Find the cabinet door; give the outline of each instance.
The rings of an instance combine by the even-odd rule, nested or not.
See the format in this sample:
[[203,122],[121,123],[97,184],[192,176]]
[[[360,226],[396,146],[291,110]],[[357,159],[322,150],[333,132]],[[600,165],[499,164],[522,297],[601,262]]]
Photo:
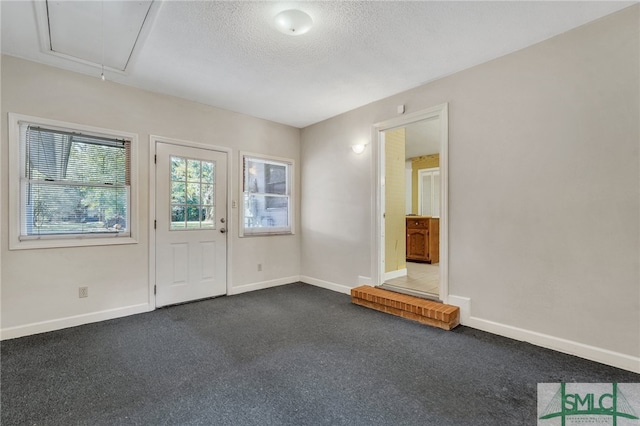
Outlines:
[[425,229],[407,229],[407,258],[418,260],[427,260],[428,256],[428,243],[428,231]]
[[439,218],[429,218],[428,249],[427,247],[428,255],[428,261],[431,263],[439,263]]

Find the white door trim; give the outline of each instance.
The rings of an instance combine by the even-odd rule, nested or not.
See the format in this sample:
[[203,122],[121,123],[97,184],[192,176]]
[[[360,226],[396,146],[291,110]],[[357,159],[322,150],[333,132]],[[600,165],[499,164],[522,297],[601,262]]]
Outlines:
[[[423,208],[423,193],[424,187],[422,177],[426,174],[435,171],[440,171],[439,166],[434,168],[427,168],[418,170],[418,215],[424,215],[422,210]],[[436,217],[440,216],[433,216]],[[426,215],[429,216],[431,215]]]
[[230,290],[232,287],[232,274],[231,265],[233,241],[232,237],[235,226],[235,218],[229,212],[232,206],[232,151],[230,148],[165,137],[150,134],[149,157],[149,226],[148,230],[149,234],[149,288],[148,290],[149,310],[155,310],[156,304],[156,299],[154,289],[156,282],[156,239],[154,223],[156,216],[156,175],[155,165],[156,149],[157,143],[163,143],[215,151],[223,152],[227,154],[227,211],[226,213],[228,238],[227,236],[227,273],[226,294],[230,294]]
[[440,186],[440,286],[439,297],[446,304],[449,296],[448,267],[449,263],[448,198],[448,102],[430,108],[377,123],[373,125],[372,134],[372,185],[371,190],[374,195],[372,201],[371,260],[372,258],[371,273],[373,285],[381,285],[384,281],[384,246],[382,242],[384,221],[384,194],[383,190],[384,168],[384,132],[391,129],[401,127],[423,120],[433,118],[440,118]]

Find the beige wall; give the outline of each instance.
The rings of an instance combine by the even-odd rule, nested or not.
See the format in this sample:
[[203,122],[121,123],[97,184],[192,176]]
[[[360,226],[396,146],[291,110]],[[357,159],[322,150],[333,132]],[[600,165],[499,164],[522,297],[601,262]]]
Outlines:
[[405,177],[405,128],[400,128],[385,132],[385,272],[399,271],[406,268],[406,242],[405,197],[406,186]]
[[[237,211],[233,211],[231,283],[237,289],[301,274],[324,284],[351,287],[372,274],[372,158],[373,140],[362,155],[352,153],[350,145],[370,140],[373,124],[394,117],[397,105],[404,104],[408,113],[449,102],[450,297],[469,298],[473,325],[497,332],[542,336],[548,346],[594,358],[604,355],[637,363],[640,356],[640,220],[639,179],[639,9],[638,5],[512,54],[366,106],[302,130],[301,155],[299,130],[281,125],[12,58],[2,57],[0,181],[2,329],[78,316],[83,317],[148,303],[149,133],[232,148],[233,192],[238,193],[238,150],[242,150],[300,159],[301,232],[293,236],[237,239]],[[83,248],[7,251],[7,116],[8,111],[139,133],[140,237],[137,245]],[[77,299],[77,287],[91,283],[90,298]],[[263,272],[256,272],[256,264],[263,263]]]
[[[5,56],[1,63],[2,117],[1,209],[2,305],[2,329],[25,327],[38,323],[49,322],[52,327],[67,318],[77,316],[82,321],[99,319],[100,313],[129,312],[129,308],[149,304],[149,176],[150,134],[232,148],[231,175],[234,200],[238,200],[238,151],[243,150],[299,160],[300,131],[294,128],[172,97],[152,93],[94,78]],[[133,245],[8,251],[7,193],[16,189],[8,187],[7,112],[17,113],[135,133],[139,136],[138,158],[139,224],[138,243]],[[291,277],[296,281],[300,273],[300,235],[238,238],[238,208],[229,211],[232,220],[230,234],[232,263],[228,273],[233,292],[252,285],[260,286]],[[78,299],[78,286],[89,286],[89,299]],[[298,172],[295,188],[300,189]],[[262,263],[262,272],[257,270],[257,263]],[[299,214],[299,201],[295,209]]]
[[533,46],[303,129],[302,136],[302,233],[302,274],[349,287],[372,275],[372,185],[373,175],[371,151],[378,145],[373,140],[364,154],[356,159],[345,151],[354,141],[371,138],[373,124],[394,118],[397,105],[405,104],[407,114],[449,102],[449,225],[450,295],[470,299],[471,320],[476,327],[513,335],[584,356],[640,366],[639,143],[639,9],[637,5]]
[[439,167],[439,154],[433,154],[417,157],[411,158],[412,164],[412,214],[418,214],[419,210],[418,183],[418,173],[420,169],[435,168]]

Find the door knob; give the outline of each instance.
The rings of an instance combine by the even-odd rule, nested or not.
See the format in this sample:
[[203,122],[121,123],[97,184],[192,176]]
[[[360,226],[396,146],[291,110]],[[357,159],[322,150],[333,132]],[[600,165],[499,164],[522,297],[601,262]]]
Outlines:
[[226,233],[226,229],[225,228],[221,228],[220,231],[220,233],[224,233],[222,234]]
[[225,223],[225,218],[221,218],[220,221],[221,223]]

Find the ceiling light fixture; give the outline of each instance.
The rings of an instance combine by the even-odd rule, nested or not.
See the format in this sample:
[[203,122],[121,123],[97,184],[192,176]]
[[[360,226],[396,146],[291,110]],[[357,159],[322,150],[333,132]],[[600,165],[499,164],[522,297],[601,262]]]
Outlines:
[[282,33],[295,36],[297,35],[301,35],[309,31],[312,26],[313,22],[312,18],[304,12],[294,9],[289,9],[279,13],[274,17],[276,28]]

